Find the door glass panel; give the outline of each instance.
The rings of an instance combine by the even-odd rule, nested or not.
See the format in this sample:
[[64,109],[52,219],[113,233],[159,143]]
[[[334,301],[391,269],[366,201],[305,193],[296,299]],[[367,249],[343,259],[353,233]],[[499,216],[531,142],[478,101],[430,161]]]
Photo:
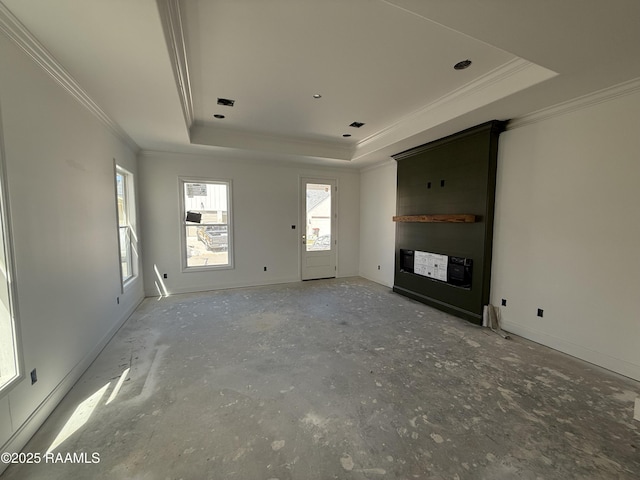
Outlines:
[[331,240],[332,236],[331,227],[331,185],[324,184],[306,183],[306,251],[327,251],[331,250]]

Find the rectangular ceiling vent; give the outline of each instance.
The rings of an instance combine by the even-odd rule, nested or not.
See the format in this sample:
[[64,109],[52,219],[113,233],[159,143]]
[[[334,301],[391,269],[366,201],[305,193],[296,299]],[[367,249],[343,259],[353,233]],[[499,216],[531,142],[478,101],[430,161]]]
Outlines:
[[365,125],[365,123],[359,122],[354,122],[349,125],[350,127],[359,128]]
[[223,98],[218,98],[217,100],[217,104],[220,105],[232,107],[234,106],[235,100]]

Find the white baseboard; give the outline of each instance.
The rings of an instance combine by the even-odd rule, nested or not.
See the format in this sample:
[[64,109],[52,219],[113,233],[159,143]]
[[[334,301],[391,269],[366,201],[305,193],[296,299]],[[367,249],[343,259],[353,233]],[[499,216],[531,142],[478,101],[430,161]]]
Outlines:
[[[113,337],[133,313],[142,301],[142,299],[126,311],[120,320],[107,332],[93,349],[79,362],[74,367],[52,391],[0,449],[1,452],[20,452],[57,406],[64,397],[80,378],[102,351]],[[0,475],[9,466],[8,464],[0,463]]]
[[393,279],[392,277],[390,282],[386,276],[378,275],[367,275],[361,272],[358,276],[387,287],[392,288],[393,288]]
[[[295,283],[301,281],[299,277],[284,277],[280,278],[273,278],[263,281],[234,282],[228,284],[206,285],[195,287],[189,287],[167,288],[169,296],[174,295],[212,291],[232,289],[236,288],[255,287],[272,285],[290,283]],[[148,297],[159,297],[157,290],[145,290],[145,295]]]
[[[221,284],[206,285],[179,287],[167,287],[169,296],[173,295],[204,292],[240,288],[265,286],[292,283],[296,283],[302,281],[299,275],[295,277],[283,277],[269,278],[261,281],[257,280],[244,281]],[[344,278],[361,276],[356,272],[338,272],[335,278]],[[160,297],[158,290],[154,289],[145,288],[145,297]]]
[[590,349],[555,336],[534,330],[509,321],[502,320],[502,326],[504,330],[570,355],[635,380],[640,381],[640,365],[634,364],[618,358],[599,352]]

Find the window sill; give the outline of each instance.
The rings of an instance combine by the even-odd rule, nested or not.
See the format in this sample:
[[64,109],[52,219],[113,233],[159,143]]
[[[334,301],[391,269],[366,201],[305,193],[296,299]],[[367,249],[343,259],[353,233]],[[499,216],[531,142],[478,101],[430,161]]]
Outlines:
[[231,270],[235,269],[233,265],[212,265],[208,266],[204,266],[182,267],[182,273],[194,273],[212,271]]
[[126,293],[124,292],[129,289],[135,282],[138,277],[137,275],[133,275],[121,283],[121,287],[122,293]]
[[6,397],[11,391],[14,388],[23,380],[25,379],[25,375],[21,373],[10,380],[0,388],[0,399]]

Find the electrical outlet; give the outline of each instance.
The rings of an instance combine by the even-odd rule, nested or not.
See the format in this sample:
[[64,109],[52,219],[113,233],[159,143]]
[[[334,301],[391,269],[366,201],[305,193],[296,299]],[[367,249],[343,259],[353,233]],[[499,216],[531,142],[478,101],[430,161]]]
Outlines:
[[267,267],[265,265],[264,267],[264,271],[266,272],[267,271]]
[[380,265],[378,265],[377,268],[379,271],[381,269]]
[[539,317],[543,317],[543,309],[538,308],[537,311],[537,316]]
[[37,373],[35,368],[30,372],[31,382],[32,385],[36,383],[38,379],[37,378]]
[[501,305],[503,306],[507,306],[507,301],[506,299],[502,299],[501,301]]
[[295,230],[296,229],[296,225],[291,225],[291,229]]
[[164,273],[163,276],[164,279],[167,279],[168,278],[168,274],[166,273]]

